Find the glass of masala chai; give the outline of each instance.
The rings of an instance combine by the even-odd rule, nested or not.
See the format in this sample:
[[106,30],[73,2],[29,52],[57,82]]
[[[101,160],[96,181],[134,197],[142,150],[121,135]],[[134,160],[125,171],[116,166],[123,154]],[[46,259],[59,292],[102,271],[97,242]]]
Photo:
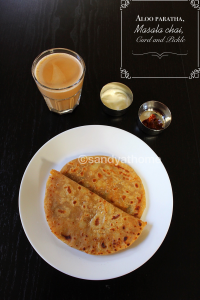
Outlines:
[[85,64],[82,58],[75,52],[67,49],[61,48],[55,48],[53,49],[47,50],[40,54],[34,61],[32,65],[32,75],[35,81],[37,86],[44,98],[49,109],[54,112],[61,114],[72,112],[80,102],[81,93],[86,69]]

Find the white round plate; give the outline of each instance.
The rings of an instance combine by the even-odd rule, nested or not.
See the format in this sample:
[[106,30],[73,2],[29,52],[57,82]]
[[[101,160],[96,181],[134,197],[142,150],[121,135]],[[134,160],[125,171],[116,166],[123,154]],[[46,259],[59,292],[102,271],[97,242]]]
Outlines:
[[[36,251],[45,261],[58,270],[66,274],[79,278],[93,280],[101,280],[115,278],[126,274],[135,270],[145,263],[157,250],[163,241],[167,233],[171,221],[173,205],[173,199],[170,181],[167,173],[163,165],[160,160],[150,147],[137,137],[123,130],[107,126],[93,125],[75,128],[64,132],[53,138],[44,145],[34,156],[27,167],[22,180],[19,193],[19,209],[21,221],[25,232],[31,244]],[[73,159],[77,158],[82,155],[92,156],[95,155],[104,155],[117,158],[133,167],[142,180],[146,192],[147,206],[142,216],[142,220],[147,221],[147,225],[141,235],[135,243],[127,249],[113,254],[102,256],[93,256],[77,250],[70,247],[55,237],[51,232],[46,221],[43,204],[45,193],[46,182],[52,168],[60,171],[65,164]]]

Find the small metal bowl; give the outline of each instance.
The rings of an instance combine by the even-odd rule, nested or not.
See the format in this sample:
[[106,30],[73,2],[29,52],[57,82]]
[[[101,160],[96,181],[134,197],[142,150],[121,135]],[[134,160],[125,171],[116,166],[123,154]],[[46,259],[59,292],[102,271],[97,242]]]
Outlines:
[[[144,132],[149,135],[157,135],[161,133],[170,125],[172,118],[171,112],[170,111],[168,107],[164,104],[160,102],[151,100],[153,101],[144,102],[140,107],[138,113],[138,120],[137,118],[138,123],[138,127]],[[155,114],[158,119],[163,123],[163,128],[158,130],[148,128],[142,123],[144,120],[149,118],[151,114]]]
[[[110,115],[116,117],[124,115],[127,111],[131,105],[133,101],[133,94],[129,87],[121,83],[116,82],[112,82],[107,84],[101,89],[100,96],[102,107],[104,111],[105,112]],[[102,95],[109,90],[115,90],[120,92],[120,89],[124,94],[125,92],[130,100],[130,103],[126,108],[119,110],[108,107],[103,101],[102,99]]]

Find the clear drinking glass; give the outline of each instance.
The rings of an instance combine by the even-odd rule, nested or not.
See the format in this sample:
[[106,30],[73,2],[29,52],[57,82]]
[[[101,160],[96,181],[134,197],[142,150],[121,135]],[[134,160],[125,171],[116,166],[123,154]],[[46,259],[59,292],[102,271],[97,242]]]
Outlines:
[[[34,61],[32,65],[32,75],[35,81],[37,86],[44,98],[47,105],[50,110],[59,114],[69,113],[73,111],[80,102],[81,93],[85,74],[86,69],[85,64],[82,58],[75,52],[67,49],[61,48],[55,48],[53,49],[47,50],[40,54]],[[41,59],[42,59],[46,56],[50,55],[56,53],[64,53],[70,55],[74,57],[78,60],[82,67],[82,72],[78,80],[74,83],[72,85],[60,88],[53,88],[46,86],[40,82],[36,77],[36,70],[37,66]]]

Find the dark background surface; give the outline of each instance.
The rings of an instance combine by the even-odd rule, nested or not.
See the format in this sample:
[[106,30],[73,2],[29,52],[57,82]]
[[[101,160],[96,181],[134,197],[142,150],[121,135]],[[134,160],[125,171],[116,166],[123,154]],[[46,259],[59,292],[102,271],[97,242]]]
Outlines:
[[[18,0],[0,0],[0,63],[1,69],[0,167],[0,299],[89,299],[198,299],[199,293],[200,257],[200,230],[199,221],[200,199],[200,129],[199,122],[200,98],[199,79],[120,79],[120,1],[90,0]],[[46,263],[33,249],[23,231],[18,210],[18,196],[21,179],[28,163],[39,148],[50,139],[64,131],[78,126],[96,124],[112,126],[123,129],[139,137],[152,148],[161,159],[169,175],[173,189],[174,207],[171,225],[165,240],[152,258],[141,267],[133,272],[119,278],[103,281],[89,281],[73,278],[58,271]],[[53,47],[62,47],[71,49],[79,53],[85,61],[87,70],[80,104],[73,113],[61,116],[49,111],[32,78],[30,70],[33,61],[38,54]],[[136,128],[136,117],[139,106],[144,102],[153,99],[163,102],[170,108],[173,118],[172,124],[162,135],[152,138],[145,135]],[[125,116],[116,119],[110,117],[101,110],[99,95],[102,85],[114,81],[119,81],[128,85],[134,93],[134,102]],[[173,66],[175,74],[181,70],[186,73],[194,71],[193,58],[182,62],[181,66],[175,63]],[[153,60],[144,61],[140,60],[140,69],[154,68]],[[132,12],[139,8],[138,4],[131,3],[131,9],[127,8],[128,19],[132,17]],[[148,15],[149,3],[143,2],[141,10],[142,15]],[[190,18],[193,12],[188,2],[188,11],[183,13]],[[124,38],[123,48],[128,49],[128,39]],[[196,50],[196,38],[189,47]],[[173,8],[175,4],[171,3],[169,8],[173,16]],[[186,31],[193,31],[188,22]],[[165,76],[169,76],[166,67]],[[194,19],[198,15],[195,10]]]

